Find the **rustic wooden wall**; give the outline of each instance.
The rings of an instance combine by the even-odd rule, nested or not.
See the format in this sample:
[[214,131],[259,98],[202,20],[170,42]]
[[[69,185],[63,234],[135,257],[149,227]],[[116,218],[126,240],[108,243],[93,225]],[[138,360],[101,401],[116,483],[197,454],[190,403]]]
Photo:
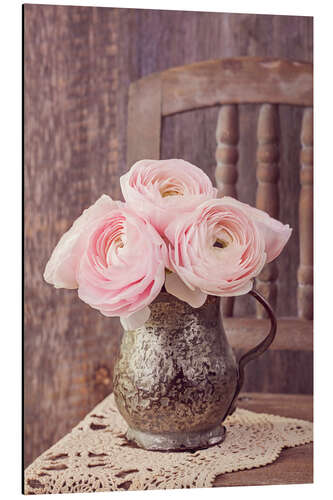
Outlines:
[[[55,290],[43,282],[42,275],[47,259],[60,236],[80,213],[104,192],[115,198],[120,198],[118,177],[126,170],[127,91],[130,82],[152,72],[197,61],[222,57],[253,55],[312,61],[312,19],[303,17],[248,15],[100,8],[24,5],[24,45],[25,191],[25,337],[24,344],[25,392],[25,461],[26,465],[65,433],[99,401],[112,390],[113,361],[119,345],[120,331],[118,321],[106,318],[79,301],[75,291]],[[290,223],[296,230],[286,252],[280,259],[280,269],[278,314],[290,316],[296,314],[296,271],[298,264],[297,208],[299,160],[298,153],[301,112],[283,105],[280,109],[282,140],[280,191],[281,197],[281,220]],[[163,127],[162,157],[182,157],[200,166],[213,178],[215,163],[215,131],[218,109],[211,108],[164,119]],[[238,189],[240,199],[252,203],[255,199],[255,132],[258,109],[253,105],[241,107],[241,141],[239,166],[240,178]],[[243,315],[254,311],[247,300],[242,298],[236,301],[236,314]],[[269,390],[280,390],[273,380]]]

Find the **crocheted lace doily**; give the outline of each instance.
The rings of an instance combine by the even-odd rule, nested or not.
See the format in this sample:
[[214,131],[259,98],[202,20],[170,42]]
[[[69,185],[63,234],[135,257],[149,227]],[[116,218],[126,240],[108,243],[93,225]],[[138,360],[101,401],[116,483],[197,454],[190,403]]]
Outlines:
[[35,494],[129,490],[211,487],[216,477],[220,474],[262,466],[274,462],[284,447],[292,447],[312,441],[312,423],[302,420],[257,413],[238,408],[224,423],[227,429],[225,441],[210,448],[193,452],[154,452],[141,449],[127,442],[124,436],[127,426],[116,407],[112,393],[90,413],[68,434],[33,462],[25,471],[25,494]]

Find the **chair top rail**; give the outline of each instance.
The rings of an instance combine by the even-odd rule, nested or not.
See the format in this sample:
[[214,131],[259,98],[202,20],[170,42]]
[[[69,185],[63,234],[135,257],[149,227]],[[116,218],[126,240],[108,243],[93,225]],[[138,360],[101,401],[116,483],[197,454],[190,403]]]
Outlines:
[[160,83],[161,91],[161,115],[165,116],[195,109],[224,104],[236,104],[259,103],[285,104],[310,107],[313,105],[313,64],[308,62],[254,57],[238,57],[206,61],[173,68],[142,78],[131,85],[133,91],[137,85],[144,85],[145,80],[157,79]]

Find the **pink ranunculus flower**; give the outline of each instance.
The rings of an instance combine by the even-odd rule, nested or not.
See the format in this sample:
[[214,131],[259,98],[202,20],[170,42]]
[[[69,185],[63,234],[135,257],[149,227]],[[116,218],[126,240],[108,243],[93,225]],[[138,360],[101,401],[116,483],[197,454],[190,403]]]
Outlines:
[[135,214],[125,203],[114,201],[104,194],[95,204],[82,214],[72,227],[61,239],[47,264],[44,276],[47,281],[58,287],[71,288],[78,288],[78,295],[85,302],[107,316],[119,316],[124,328],[128,330],[138,328],[148,319],[150,312],[148,306],[159,293],[164,283],[166,266],[168,259],[166,244],[158,233],[146,219]]
[[162,235],[166,226],[175,218],[182,214],[191,211],[204,201],[213,198],[217,195],[217,190],[213,186],[208,176],[199,168],[181,159],[171,159],[167,160],[142,160],[135,163],[127,173],[120,178],[121,189],[125,200],[139,212],[145,215]]
[[78,288],[77,275],[77,270],[85,242],[86,229],[88,225],[102,217],[118,206],[117,202],[113,200],[108,196],[104,194],[94,204],[84,211],[76,220],[68,231],[64,233],[53,251],[44,271],[44,278],[46,282],[53,285],[57,288],[75,289]]
[[169,255],[172,268],[174,272],[166,275],[165,285],[168,292],[185,301],[194,307],[199,307],[205,302],[207,295],[226,296],[235,296],[248,293],[252,288],[254,279],[261,271],[265,263],[275,258],[282,250],[290,236],[291,232],[290,228],[273,219],[263,212],[248,206],[229,197],[205,201],[191,213],[180,216],[167,226],[165,233],[170,242]]
[[250,217],[254,220],[256,225],[264,237],[265,243],[265,251],[267,255],[267,264],[279,256],[291,236],[292,230],[288,224],[284,224],[277,220],[269,216],[266,212],[239,201],[231,197],[224,197],[223,200],[228,203],[242,210]]

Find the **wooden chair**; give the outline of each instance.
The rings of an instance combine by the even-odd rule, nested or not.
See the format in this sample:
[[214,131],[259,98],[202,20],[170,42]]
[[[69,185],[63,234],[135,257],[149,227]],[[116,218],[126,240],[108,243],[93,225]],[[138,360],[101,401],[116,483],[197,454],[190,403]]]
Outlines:
[[[297,277],[298,283],[298,318],[279,319],[276,339],[268,352],[253,363],[248,365],[244,390],[251,391],[311,393],[312,387],[313,253],[313,65],[309,63],[248,57],[212,60],[169,69],[159,73],[155,73],[132,83],[129,92],[127,150],[127,168],[140,159],[160,159],[160,150],[162,117],[199,108],[220,105],[216,135],[217,140],[215,176],[219,194],[237,197],[236,188],[239,132],[238,127],[238,104],[254,103],[261,104],[257,129],[257,186],[256,205],[275,218],[279,218],[278,167],[279,156],[278,117],[278,104],[285,104],[304,107],[304,111],[301,131],[299,220],[300,260]],[[268,321],[259,305],[256,311],[256,318],[232,318],[234,298],[223,299],[222,306],[227,334],[236,354],[240,354],[259,342],[267,328]],[[278,263],[267,264],[256,281],[256,287],[275,307],[277,294]]]

